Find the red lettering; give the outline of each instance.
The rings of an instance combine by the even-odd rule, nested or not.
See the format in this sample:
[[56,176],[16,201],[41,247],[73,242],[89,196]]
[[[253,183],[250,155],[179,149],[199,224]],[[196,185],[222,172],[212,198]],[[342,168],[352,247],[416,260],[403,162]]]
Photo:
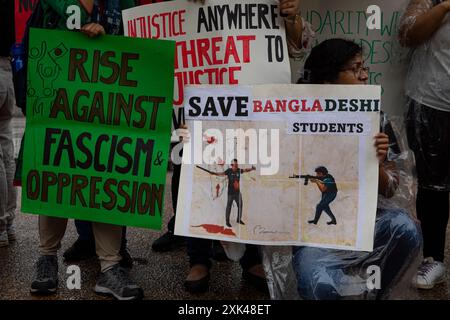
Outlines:
[[276,100],[276,112],[286,112],[286,108],[287,100]]
[[237,40],[240,41],[242,41],[243,49],[243,63],[249,63],[250,61],[250,41],[254,41],[256,38],[256,36],[252,35],[250,36],[237,36]]
[[262,101],[258,100],[253,100],[253,112],[262,112]]
[[240,63],[239,55],[238,54],[234,40],[234,38],[230,36],[231,37],[228,37],[225,49],[224,59],[224,63],[228,65],[230,56],[233,56],[233,58],[236,63]]
[[265,105],[263,113],[264,112],[275,112],[274,108],[272,104],[272,101],[271,100],[267,100]]
[[308,107],[307,106],[306,104],[307,100],[302,100],[302,107],[301,111],[304,112],[308,112],[312,110]]
[[319,100],[317,98],[314,103],[311,111],[323,111],[323,109]]
[[223,62],[222,60],[218,59],[218,56],[220,52],[220,45],[219,47],[218,43],[222,42],[223,39],[220,37],[214,37],[211,39],[212,43],[212,52],[211,54],[214,66],[215,65],[222,64]]
[[199,66],[204,66],[204,60],[206,60],[207,64],[209,65],[213,64],[212,63],[208,54],[208,51],[210,47],[210,44],[209,39],[198,39],[197,42],[197,50]]
[[300,107],[299,105],[299,101],[294,99],[289,102],[288,107],[291,112],[298,112]]

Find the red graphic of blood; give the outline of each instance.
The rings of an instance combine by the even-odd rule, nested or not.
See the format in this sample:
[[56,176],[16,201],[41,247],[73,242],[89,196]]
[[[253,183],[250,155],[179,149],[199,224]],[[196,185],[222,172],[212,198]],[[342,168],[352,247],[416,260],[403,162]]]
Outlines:
[[216,197],[219,197],[220,186],[218,183],[216,186]]
[[215,143],[216,142],[216,138],[214,136],[208,137],[206,135],[206,142],[209,144]]
[[232,229],[225,228],[222,226],[210,224],[201,224],[203,225],[193,226],[190,227],[203,227],[208,233],[212,233],[215,234],[220,233],[226,235],[232,236],[236,236]]
[[225,228],[221,233],[225,235],[233,236],[237,236],[236,235],[232,230],[233,229],[227,229]]

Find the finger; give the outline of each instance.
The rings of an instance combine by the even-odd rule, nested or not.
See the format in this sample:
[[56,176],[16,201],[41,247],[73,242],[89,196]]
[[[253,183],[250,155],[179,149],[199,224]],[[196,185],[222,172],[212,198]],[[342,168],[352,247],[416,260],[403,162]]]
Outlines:
[[388,152],[389,148],[390,147],[378,147],[377,150],[377,152],[383,151],[384,152]]
[[388,152],[388,148],[377,148],[376,151],[378,153],[382,153],[380,152],[387,153]]
[[83,33],[89,37],[93,37],[93,35],[91,31],[89,30],[83,30]]
[[290,8],[294,9],[298,6],[297,5],[295,1],[288,1],[280,4],[280,8],[285,9],[290,9]]
[[85,31],[89,28],[88,27],[92,25],[91,23],[87,24],[86,24],[81,27],[82,32],[83,31]]
[[294,3],[290,1],[286,1],[288,2],[284,2],[280,4],[280,7],[284,8],[288,8],[295,7],[295,3]]
[[388,143],[389,141],[389,139],[384,137],[376,137],[378,138],[374,139],[374,143],[379,143],[381,141],[385,143]]
[[90,32],[91,33],[93,32],[96,26],[95,24],[91,23],[92,24],[88,24],[86,27],[86,31]]
[[99,26],[99,30],[100,28],[99,33],[100,35],[104,35],[106,33],[103,27],[104,26]]
[[103,27],[100,25],[95,25],[93,29],[93,33],[97,36],[101,34],[102,34]]
[[84,31],[86,35],[87,34],[90,38],[91,37],[95,36],[95,25],[91,24],[87,26],[86,27]]
[[374,142],[374,145],[377,147],[381,145],[385,145],[389,146],[389,140],[384,139],[382,140],[378,140]]
[[389,136],[387,134],[380,132],[378,133],[374,136],[374,139],[381,138],[389,138]]
[[285,10],[281,10],[281,13],[287,16],[293,16],[299,13],[298,12],[296,9],[287,9]]
[[378,143],[380,141],[385,141],[383,142],[387,143],[389,142],[389,138],[383,137],[377,137],[374,142],[374,143]]

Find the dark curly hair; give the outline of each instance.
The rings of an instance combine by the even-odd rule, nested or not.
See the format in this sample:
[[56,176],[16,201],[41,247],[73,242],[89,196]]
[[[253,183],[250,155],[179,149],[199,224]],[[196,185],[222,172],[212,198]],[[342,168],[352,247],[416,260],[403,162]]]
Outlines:
[[357,55],[362,53],[362,47],[354,42],[349,40],[336,38],[325,40],[313,48],[304,65],[304,76],[296,82],[299,83],[322,84],[328,82],[332,83],[337,80],[339,74],[349,61]]
[[320,166],[315,169],[316,174],[317,172],[321,172],[322,174],[327,175],[328,173],[328,172],[327,168],[323,166]]

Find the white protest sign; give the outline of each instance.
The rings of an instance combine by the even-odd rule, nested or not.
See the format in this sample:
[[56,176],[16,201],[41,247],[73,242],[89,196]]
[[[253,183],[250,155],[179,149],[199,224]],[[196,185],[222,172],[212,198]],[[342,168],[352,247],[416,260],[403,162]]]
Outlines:
[[184,0],[179,0],[136,7],[122,11],[125,36],[176,40],[175,82],[174,97],[174,124],[176,128],[183,120],[183,87],[187,84],[252,84],[275,83],[290,83],[291,77],[284,22],[279,14],[278,1],[266,0],[233,1],[225,0],[206,0],[204,5]]
[[[378,162],[372,137],[379,131],[380,86],[366,85],[260,85],[240,86],[194,86],[186,88],[185,100],[186,120],[192,137],[184,147],[175,232],[179,235],[265,245],[303,245],[365,251],[372,251],[378,188]],[[321,176],[316,170],[320,167],[325,167],[328,175]],[[322,182],[328,188],[321,190],[317,187]],[[310,223],[319,216],[316,223]]]

